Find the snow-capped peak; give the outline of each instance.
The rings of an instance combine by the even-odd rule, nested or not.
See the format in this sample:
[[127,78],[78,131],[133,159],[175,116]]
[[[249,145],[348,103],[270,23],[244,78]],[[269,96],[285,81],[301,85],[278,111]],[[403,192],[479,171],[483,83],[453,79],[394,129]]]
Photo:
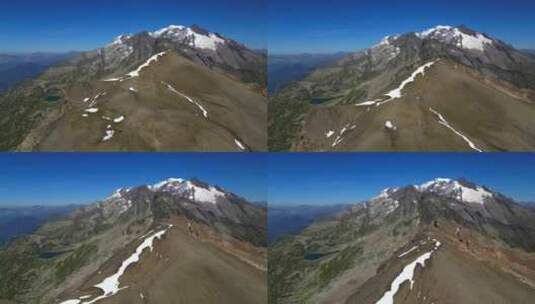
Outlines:
[[225,197],[225,193],[221,191],[216,187],[211,185],[201,186],[191,181],[179,178],[169,178],[165,180],[152,185],[148,188],[154,191],[161,191],[183,196],[193,201],[200,202],[216,204],[218,200],[218,198]]
[[169,178],[165,180],[164,180],[150,186],[148,187],[153,190],[158,190],[164,186],[171,183],[183,183],[185,180],[181,178]]
[[374,200],[383,199],[389,198],[391,193],[395,192],[396,191],[400,189],[396,187],[397,188],[387,188],[381,191],[379,195],[374,198]]
[[454,45],[460,48],[475,50],[484,51],[485,46],[493,44],[493,40],[481,33],[461,28],[444,25],[439,25],[421,32],[415,33],[420,39],[435,39],[445,43]]
[[121,35],[117,36],[114,40],[110,45],[111,46],[116,45],[120,45],[125,43],[126,41],[127,40],[131,38],[133,36],[128,34],[129,35]]
[[375,47],[377,47],[387,45],[389,45],[399,37],[398,35],[392,35],[394,36],[388,35],[384,37],[383,38],[377,45],[376,43]]
[[151,32],[148,34],[154,38],[167,38],[171,40],[176,42],[185,43],[192,47],[196,48],[205,49],[216,50],[218,44],[224,44],[225,40],[218,36],[217,34],[208,32],[194,30],[193,28],[183,26],[179,25],[171,25],[153,32]]
[[463,202],[484,204],[485,199],[493,196],[493,193],[478,185],[469,185],[460,181],[447,178],[436,178],[436,179],[426,182],[420,185],[416,185],[415,188],[422,192],[427,191],[444,195],[452,196],[456,199]]

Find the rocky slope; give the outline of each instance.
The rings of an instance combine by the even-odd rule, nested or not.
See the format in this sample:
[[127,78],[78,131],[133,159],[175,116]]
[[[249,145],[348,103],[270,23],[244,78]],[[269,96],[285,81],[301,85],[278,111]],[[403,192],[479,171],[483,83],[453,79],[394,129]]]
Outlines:
[[265,150],[267,102],[265,96],[266,55],[254,52],[237,42],[197,27],[170,26],[157,31],[119,36],[109,45],[93,51],[82,53],[47,70],[37,78],[14,88],[0,97],[1,128],[0,137],[0,150],[57,150],[61,151],[100,150],[236,151]]
[[500,150],[532,150],[535,145],[534,137],[535,131],[528,118],[535,114],[535,59],[530,55],[519,51],[502,41],[466,27],[437,26],[426,31],[386,37],[378,44],[366,50],[352,54],[325,68],[316,70],[304,79],[289,86],[270,100],[269,127],[270,133],[269,144],[271,150],[309,150],[313,151],[336,150],[416,151],[445,150],[493,151]]
[[386,189],[376,197],[334,217],[314,223],[299,235],[279,242],[269,249],[269,269],[270,303],[477,303],[485,302],[516,303],[529,303],[535,296],[535,212],[488,188],[463,180],[437,179],[420,185]]
[[[240,197],[217,187],[195,180],[170,179],[153,185],[119,189],[105,200],[80,208],[65,218],[45,224],[32,234],[11,242],[0,254],[0,299],[21,303],[122,303],[142,303],[149,301],[160,303],[176,303],[173,299],[203,299],[207,303],[215,303],[218,297],[227,297],[238,303],[265,303],[267,294],[265,280],[266,260],[266,209],[252,204]],[[223,277],[242,277],[246,285],[240,286],[226,284]],[[176,289],[186,281],[199,283],[198,288]]]

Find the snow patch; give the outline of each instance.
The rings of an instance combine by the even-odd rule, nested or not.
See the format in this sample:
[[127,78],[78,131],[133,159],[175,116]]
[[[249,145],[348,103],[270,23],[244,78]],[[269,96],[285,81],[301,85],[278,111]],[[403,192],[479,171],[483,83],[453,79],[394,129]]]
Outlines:
[[415,81],[416,77],[421,74],[423,76],[425,75],[425,71],[438,61],[437,60],[426,63],[419,67],[406,79],[400,84],[400,86],[383,95],[390,97],[384,100],[378,99],[364,102],[356,104],[358,106],[368,106],[372,105],[379,106],[383,104],[392,100],[397,99],[402,97],[402,91],[405,87],[407,85]]
[[429,110],[438,117],[439,121],[439,125],[440,124],[446,127],[462,138],[465,142],[467,142],[470,147],[471,148],[479,152],[483,152],[483,150],[478,147],[466,136],[451,126],[441,114],[430,107]]
[[388,129],[395,131],[397,130],[397,127],[389,120],[388,119],[385,123],[385,127]]
[[141,71],[145,68],[149,66],[150,66],[151,63],[156,62],[157,62],[160,57],[164,56],[167,52],[168,51],[163,51],[165,52],[161,52],[150,57],[146,62],[141,65],[135,70],[131,72],[130,72],[126,75],[132,78],[137,77],[139,77]]
[[112,120],[114,121],[112,122],[116,123],[120,123],[126,118],[123,116],[121,116]]
[[208,118],[208,111],[199,103],[194,100],[188,96],[178,91],[173,87],[169,84],[165,82],[161,82],[165,85],[166,85],[169,90],[178,95],[184,98],[190,102],[191,103],[197,106],[202,112],[204,117],[207,118]]
[[335,132],[332,130],[330,130],[326,132],[325,135],[326,138],[330,138]]
[[85,112],[92,113],[96,113],[100,110],[99,109],[94,107],[92,108],[85,109]]
[[427,260],[431,258],[431,257],[435,250],[427,252],[418,257],[418,258],[403,268],[401,272],[394,280],[391,284],[390,288],[376,304],[394,304],[394,297],[397,292],[402,284],[406,281],[410,281],[410,289],[412,290],[414,282],[414,276],[417,265],[424,267]]
[[417,247],[419,246],[413,246],[413,247],[399,255],[398,258],[401,258],[406,255],[419,248]]
[[109,129],[105,131],[105,134],[103,138],[102,139],[103,142],[108,141],[114,136],[115,132],[113,129]]
[[235,144],[242,150],[246,150],[245,146],[238,140],[236,139],[234,139]]
[[133,92],[137,92],[137,90],[135,88],[131,87],[130,86],[129,91]]

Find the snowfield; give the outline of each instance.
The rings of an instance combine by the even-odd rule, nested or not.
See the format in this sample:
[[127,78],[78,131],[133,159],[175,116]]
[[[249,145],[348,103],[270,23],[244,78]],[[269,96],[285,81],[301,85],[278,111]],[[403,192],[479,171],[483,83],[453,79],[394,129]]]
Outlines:
[[444,193],[453,195],[458,200],[464,202],[472,203],[476,203],[482,205],[484,204],[485,198],[494,196],[493,194],[480,186],[475,186],[475,188],[466,187],[457,181],[446,178],[437,178],[433,180],[420,185],[414,186],[420,191],[429,191],[439,193]]

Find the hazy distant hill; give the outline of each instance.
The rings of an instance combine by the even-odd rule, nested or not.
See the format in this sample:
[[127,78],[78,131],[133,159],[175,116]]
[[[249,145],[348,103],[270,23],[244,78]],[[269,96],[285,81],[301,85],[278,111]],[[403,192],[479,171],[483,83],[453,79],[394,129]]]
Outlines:
[[43,53],[33,53],[29,54],[0,54],[0,93],[4,92],[4,91],[23,80],[34,77],[38,75],[50,66],[75,54],[76,53],[61,53],[57,54]]
[[296,234],[313,222],[321,218],[335,214],[344,210],[349,205],[328,205],[324,206],[301,205],[297,206],[268,206],[269,213],[268,220],[268,242],[272,243],[278,239],[291,234]]
[[268,56],[268,92],[271,94],[275,93],[280,90],[293,81],[299,80],[304,77],[316,68],[322,67],[347,55],[347,53],[341,52],[328,54],[302,54],[280,55],[273,54]]
[[69,205],[67,206],[40,206],[18,207],[0,207],[0,247],[9,240],[15,237],[31,233],[35,230],[42,224],[48,220],[55,219],[70,212],[76,208],[76,205]]

